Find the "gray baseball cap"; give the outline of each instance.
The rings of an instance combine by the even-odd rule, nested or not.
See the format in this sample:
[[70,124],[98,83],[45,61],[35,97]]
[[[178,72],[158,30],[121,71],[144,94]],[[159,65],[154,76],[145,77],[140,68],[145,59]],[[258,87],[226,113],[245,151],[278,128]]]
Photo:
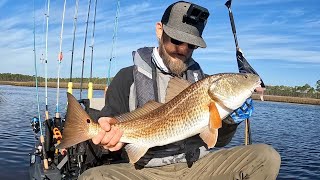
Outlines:
[[206,43],[202,37],[202,33],[205,27],[209,13],[208,9],[192,3],[183,1],[178,1],[178,2],[171,4],[165,11],[162,17],[161,21],[163,25],[163,29],[166,34],[170,37],[174,39],[194,45],[204,48],[206,47]]

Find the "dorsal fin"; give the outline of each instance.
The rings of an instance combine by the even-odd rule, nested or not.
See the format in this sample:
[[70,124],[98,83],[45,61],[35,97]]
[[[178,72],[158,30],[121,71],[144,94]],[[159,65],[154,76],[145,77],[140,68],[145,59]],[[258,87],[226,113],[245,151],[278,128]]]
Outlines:
[[166,94],[165,102],[167,102],[174,98],[176,96],[185,89],[191,85],[191,83],[186,80],[176,77],[174,77],[169,81],[167,89]]
[[133,119],[135,119],[144,115],[150,112],[155,109],[159,108],[159,107],[164,104],[154,101],[148,101],[148,102],[144,104],[141,108],[137,108],[137,109],[131,112],[126,113],[115,117],[119,122],[127,121]]

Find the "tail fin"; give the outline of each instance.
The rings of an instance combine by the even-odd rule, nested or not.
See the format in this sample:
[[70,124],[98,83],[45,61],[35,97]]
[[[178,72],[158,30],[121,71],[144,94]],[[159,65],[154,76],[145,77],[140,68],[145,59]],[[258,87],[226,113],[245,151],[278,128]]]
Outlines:
[[63,131],[62,136],[62,138],[61,143],[55,148],[61,149],[65,148],[70,147],[79,143],[87,140],[93,138],[90,136],[94,136],[89,134],[89,127],[92,126],[94,122],[91,119],[75,98],[74,96],[69,93],[67,93],[68,102],[68,106],[67,111],[66,120]]

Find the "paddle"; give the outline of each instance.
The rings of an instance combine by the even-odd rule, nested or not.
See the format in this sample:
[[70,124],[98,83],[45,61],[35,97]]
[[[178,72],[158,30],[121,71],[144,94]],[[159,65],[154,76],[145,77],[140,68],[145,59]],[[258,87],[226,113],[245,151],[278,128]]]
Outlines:
[[[231,24],[231,26],[235,42],[236,48],[236,55],[238,67],[240,73],[252,73],[258,75],[258,73],[253,69],[244,56],[238,44],[235,25],[232,11],[231,10],[231,6],[232,0],[228,0],[225,4],[227,7],[229,12],[229,16]],[[245,139],[245,145],[250,144],[252,144],[251,133],[250,126],[250,122],[249,118],[244,122],[246,122]],[[265,86],[261,78],[261,87],[264,88],[265,88]],[[262,89],[261,91],[263,91]]]

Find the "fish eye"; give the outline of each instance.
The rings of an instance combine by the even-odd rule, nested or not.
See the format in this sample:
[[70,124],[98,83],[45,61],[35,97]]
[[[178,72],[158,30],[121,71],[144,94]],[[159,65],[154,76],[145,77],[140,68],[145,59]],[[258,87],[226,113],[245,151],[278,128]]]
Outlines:
[[91,122],[90,119],[87,119],[87,123],[90,123]]

